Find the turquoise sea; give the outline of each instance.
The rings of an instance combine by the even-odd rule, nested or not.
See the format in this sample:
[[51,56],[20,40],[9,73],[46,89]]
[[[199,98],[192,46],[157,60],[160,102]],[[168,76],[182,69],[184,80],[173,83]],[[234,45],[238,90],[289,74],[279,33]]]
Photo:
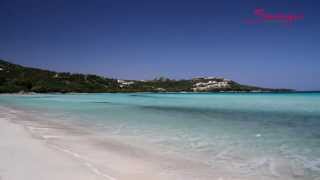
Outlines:
[[142,93],[120,94],[70,94],[66,95],[52,94],[18,95],[0,95],[0,106],[13,107],[45,114],[55,120],[81,124],[99,133],[106,135],[116,135],[123,138],[130,137],[150,145],[161,147],[163,151],[180,153],[205,162],[213,168],[221,165],[232,172],[247,175],[257,174],[262,176],[266,175],[272,177],[290,177],[290,179],[320,179],[320,93],[214,93],[210,94],[188,93],[166,93],[162,94],[148,93]]

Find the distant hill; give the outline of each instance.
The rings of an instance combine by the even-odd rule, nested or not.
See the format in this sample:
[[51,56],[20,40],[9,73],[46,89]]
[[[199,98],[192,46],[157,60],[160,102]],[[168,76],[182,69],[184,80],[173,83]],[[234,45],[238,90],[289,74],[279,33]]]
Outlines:
[[0,92],[4,93],[6,92],[11,93],[24,91],[25,92],[63,92],[61,93],[70,92],[111,92],[117,90],[118,85],[117,80],[113,79],[106,78],[94,75],[75,74],[67,73],[61,73],[33,68],[26,67],[14,64],[1,60],[0,61]]
[[231,80],[215,77],[203,78],[205,77],[196,78],[189,80],[174,80],[165,78],[161,78],[147,81],[131,80],[120,80],[89,74],[80,74],[64,73],[51,71],[21,66],[0,59],[0,93],[34,92],[43,93],[52,93],[56,92],[61,93],[67,93],[71,92],[86,93],[118,92],[179,92],[183,91],[188,92],[215,92],[228,91],[226,92],[235,91],[245,92],[252,91],[291,91],[287,89],[275,89],[255,87],[253,86],[242,85]]

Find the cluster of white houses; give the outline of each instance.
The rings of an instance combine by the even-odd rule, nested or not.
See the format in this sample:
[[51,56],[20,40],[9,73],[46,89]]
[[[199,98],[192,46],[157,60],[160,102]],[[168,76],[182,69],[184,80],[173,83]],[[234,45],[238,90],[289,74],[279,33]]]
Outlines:
[[135,83],[132,81],[121,80],[117,80],[117,81],[119,84],[119,85],[121,88],[129,86]]
[[208,78],[204,78],[196,79],[198,82],[193,85],[193,91],[204,91],[212,89],[215,89],[228,88],[230,85],[231,80],[226,79],[222,78],[210,77],[206,77]]
[[[193,83],[193,87],[192,90],[195,91],[205,91],[215,89],[221,89],[230,87],[231,80],[226,79],[218,77],[197,77],[199,78],[194,78],[192,79]],[[135,83],[134,81],[124,80],[117,80],[118,83],[121,88],[127,87],[134,84]],[[161,88],[162,89],[158,91],[165,91],[165,89]],[[143,82],[145,82],[144,80]]]

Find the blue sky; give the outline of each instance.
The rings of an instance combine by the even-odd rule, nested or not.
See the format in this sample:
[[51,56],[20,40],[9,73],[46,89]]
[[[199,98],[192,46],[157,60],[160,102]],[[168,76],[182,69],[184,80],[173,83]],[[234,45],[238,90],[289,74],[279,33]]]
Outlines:
[[[149,0],[145,1],[139,0],[79,0],[75,1],[67,0],[0,0],[0,58],[13,62],[29,66],[61,71],[88,73],[93,73],[110,77],[129,79],[152,79],[159,76],[165,76],[178,79],[199,76],[220,76],[235,80],[242,83],[268,87],[277,87],[292,88],[302,90],[320,90],[320,51],[320,11],[316,8],[320,7],[320,2],[315,0],[232,0],[226,1],[216,0]],[[262,8],[271,13],[303,13],[305,18],[292,24],[288,27],[276,22],[270,22],[251,25],[244,23],[247,19],[254,18],[253,11],[257,8]]]

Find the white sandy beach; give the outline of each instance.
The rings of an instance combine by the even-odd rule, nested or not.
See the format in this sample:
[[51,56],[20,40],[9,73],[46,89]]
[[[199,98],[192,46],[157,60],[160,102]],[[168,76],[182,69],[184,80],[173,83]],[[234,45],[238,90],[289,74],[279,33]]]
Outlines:
[[[282,167],[283,163],[279,160],[280,164],[274,165],[263,165],[262,170],[271,171],[271,176],[264,176],[256,175],[249,176],[226,170],[229,165],[211,167],[203,161],[177,154],[164,153],[155,147],[148,147],[137,142],[132,142],[126,138],[122,138],[110,136],[99,135],[99,133],[93,132],[88,128],[74,124],[67,124],[60,121],[55,121],[49,120],[39,114],[35,115],[34,112],[9,108],[0,106],[0,180],[253,180],[258,178],[263,180],[288,179],[292,179],[290,168]],[[299,180],[303,179],[304,172],[299,169],[293,171],[295,179]],[[223,158],[226,152],[222,152],[217,155],[217,158]]]
[[[169,156],[162,156],[154,152],[149,152],[142,149],[135,148],[128,144],[118,142],[111,138],[106,138],[100,139],[94,135],[82,129],[67,127],[63,125],[43,120],[43,121],[36,120],[29,114],[25,112],[1,107],[0,112],[0,180],[76,180],[136,180],[185,179],[219,179],[219,176],[213,177],[209,170],[205,165],[198,162],[194,162],[184,159],[173,159]],[[200,176],[193,173],[194,172],[201,172]]]
[[24,180],[28,179],[33,180],[41,179],[52,180],[64,179],[93,180],[107,179],[114,180],[115,178],[106,174],[104,174],[97,169],[91,164],[82,160],[82,158],[77,154],[49,143],[46,139],[58,137],[56,136],[44,135],[40,137],[36,131],[43,130],[49,127],[41,127],[41,126],[35,127],[36,125],[24,120],[18,118],[22,117],[15,111],[3,112],[2,108],[0,122],[0,140],[1,144],[0,149],[0,180]]
[[98,179],[104,179],[96,174],[91,172],[85,165],[78,162],[70,156],[64,155],[53,149],[47,147],[44,141],[33,138],[31,134],[22,126],[9,121],[15,118],[13,113],[6,113],[2,111],[0,121],[0,143],[1,141],[0,150],[0,180],[23,180],[30,179],[28,180],[45,179],[49,180],[68,179],[77,179],[81,180]]

